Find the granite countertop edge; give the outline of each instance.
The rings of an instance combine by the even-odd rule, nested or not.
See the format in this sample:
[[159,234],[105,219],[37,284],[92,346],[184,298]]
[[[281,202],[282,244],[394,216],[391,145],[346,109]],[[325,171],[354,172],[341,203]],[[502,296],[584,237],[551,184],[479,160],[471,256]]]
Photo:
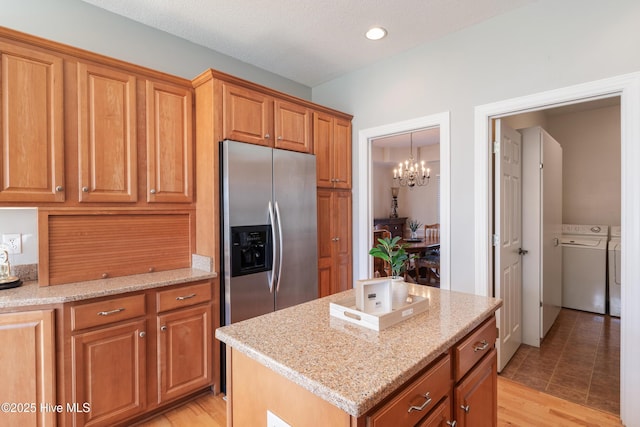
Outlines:
[[[365,414],[393,393],[399,387],[408,381],[431,363],[484,321],[495,313],[495,312],[503,303],[497,299],[495,304],[478,314],[471,320],[462,326],[447,339],[434,346],[418,361],[384,386],[377,390],[372,390],[371,394],[356,401],[346,397],[329,386],[316,381],[267,355],[227,333],[224,328],[216,330],[215,337],[224,342],[238,351],[286,378],[326,401],[343,410],[352,416],[359,417]],[[331,321],[349,323],[338,318]]]
[[186,283],[198,280],[204,280],[218,277],[217,273],[191,268],[179,269],[88,281],[77,282],[65,284],[45,286],[40,286],[37,281],[29,281],[24,283],[19,287],[8,289],[0,290],[0,309],[7,309],[30,306],[37,306],[66,303],[151,289]]

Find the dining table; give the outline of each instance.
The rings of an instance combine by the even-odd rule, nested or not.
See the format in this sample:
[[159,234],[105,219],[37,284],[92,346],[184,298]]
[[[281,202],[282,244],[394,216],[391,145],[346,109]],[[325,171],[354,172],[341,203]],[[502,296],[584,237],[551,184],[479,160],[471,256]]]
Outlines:
[[417,254],[425,252],[431,249],[435,249],[440,247],[440,242],[439,238],[435,237],[425,237],[427,238],[413,239],[404,239],[400,242],[404,245],[406,253]]

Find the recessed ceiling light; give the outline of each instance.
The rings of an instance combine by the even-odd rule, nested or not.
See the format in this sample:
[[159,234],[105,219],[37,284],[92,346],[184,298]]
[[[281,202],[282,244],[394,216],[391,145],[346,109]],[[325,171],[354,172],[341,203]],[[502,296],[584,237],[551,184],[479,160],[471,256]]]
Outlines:
[[383,38],[387,35],[387,30],[382,27],[371,27],[365,34],[366,37],[370,40],[379,40]]

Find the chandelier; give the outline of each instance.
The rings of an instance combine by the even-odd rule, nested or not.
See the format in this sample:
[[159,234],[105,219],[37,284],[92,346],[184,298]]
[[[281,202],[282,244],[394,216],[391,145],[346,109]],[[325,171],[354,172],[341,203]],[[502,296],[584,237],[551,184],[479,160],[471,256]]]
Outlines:
[[410,150],[409,159],[403,163],[399,163],[399,167],[393,170],[394,178],[394,183],[411,188],[415,186],[423,186],[428,184],[430,180],[430,169],[425,167],[425,162],[421,160],[420,169],[417,162],[414,161],[413,150],[412,133],[410,133]]

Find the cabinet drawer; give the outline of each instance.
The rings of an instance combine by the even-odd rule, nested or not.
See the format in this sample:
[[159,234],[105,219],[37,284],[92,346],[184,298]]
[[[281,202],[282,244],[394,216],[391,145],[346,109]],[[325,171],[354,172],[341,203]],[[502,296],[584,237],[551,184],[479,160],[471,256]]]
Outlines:
[[380,427],[394,425],[402,426],[409,425],[415,425],[428,414],[451,389],[451,360],[448,353],[427,371],[409,384],[399,394],[369,417],[368,427]]
[[75,306],[71,307],[71,327],[72,331],[103,325],[137,317],[144,316],[146,312],[145,307],[145,294],[139,294],[104,300]]
[[183,307],[189,306],[208,301],[211,299],[211,285],[209,281],[206,281],[158,292],[157,295],[157,311],[161,312]]
[[496,322],[495,317],[493,316],[454,347],[454,358],[455,362],[454,366],[455,378],[456,382],[460,380],[478,361],[495,347],[495,342],[497,337]]

